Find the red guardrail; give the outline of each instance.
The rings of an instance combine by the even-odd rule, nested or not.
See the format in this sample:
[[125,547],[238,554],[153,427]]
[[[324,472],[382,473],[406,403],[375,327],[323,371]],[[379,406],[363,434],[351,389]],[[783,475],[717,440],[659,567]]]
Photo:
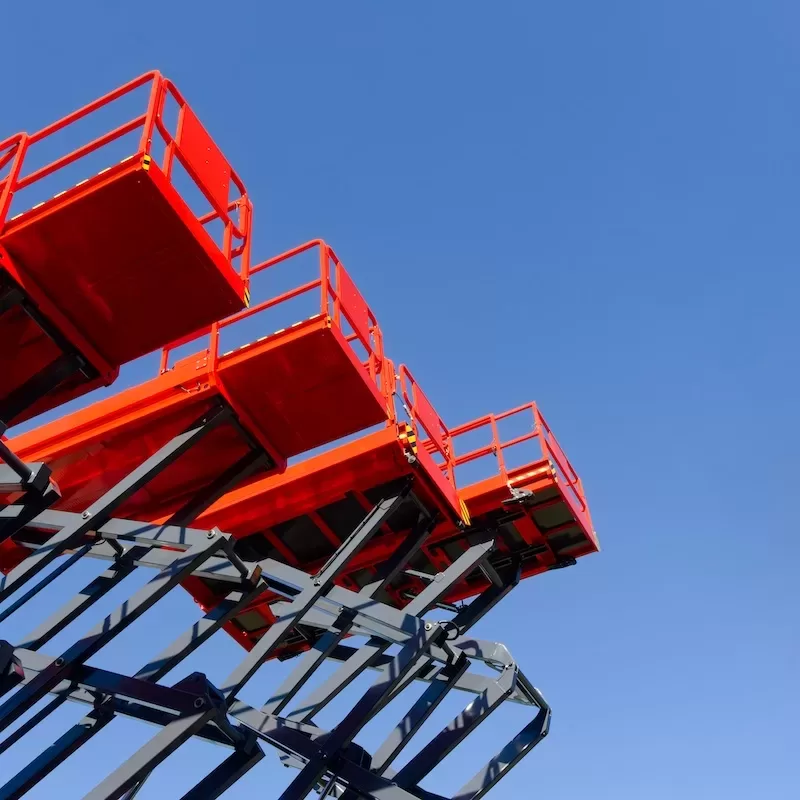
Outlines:
[[[220,331],[234,324],[316,290],[320,293],[319,315],[329,316],[333,325],[341,330],[346,341],[351,345],[358,340],[366,352],[366,361],[361,361],[370,378],[379,388],[390,406],[394,383],[387,375],[388,362],[384,357],[382,334],[376,318],[333,250],[325,241],[318,239],[306,243],[267,260],[251,268],[250,275],[254,275],[316,248],[319,248],[319,278],[297,286],[279,295],[256,304],[208,327],[173,342],[163,349],[160,368],[162,373],[169,369],[169,356],[172,351],[204,335],[210,335],[209,353],[213,367],[220,357],[219,346]],[[343,329],[343,319],[348,323],[352,331],[346,334]]]
[[[0,232],[3,228],[14,195],[45,178],[141,128],[138,150],[123,161],[151,155],[154,136],[158,135],[163,139],[165,150],[160,168],[170,181],[176,158],[184,168],[213,209],[198,220],[204,225],[218,219],[222,221],[224,229],[221,251],[229,262],[241,256],[239,271],[244,281],[248,278],[252,207],[242,182],[173,83],[154,70],[143,75],[30,135],[18,134],[0,144],[0,170],[15,158],[10,174],[0,183]],[[28,174],[23,174],[22,166],[27,155],[35,145],[147,84],[151,87],[145,112]],[[169,96],[177,103],[178,111],[175,134],[171,133],[164,119],[165,104]],[[238,192],[231,200],[231,185]]]
[[[492,441],[488,444],[454,457],[455,468],[491,456],[496,458],[497,470],[506,482],[513,486],[516,478],[530,471],[530,462],[522,467],[508,468],[504,454],[509,448],[531,441],[538,444],[543,460],[547,460],[561,483],[566,487],[566,497],[573,510],[589,532],[592,528],[589,511],[580,479],[535,403],[532,402],[497,415],[490,414],[455,428],[450,432],[451,440],[455,446],[458,438],[483,428],[490,428]],[[498,422],[526,413],[530,414],[532,423],[530,431],[504,441],[500,438]]]

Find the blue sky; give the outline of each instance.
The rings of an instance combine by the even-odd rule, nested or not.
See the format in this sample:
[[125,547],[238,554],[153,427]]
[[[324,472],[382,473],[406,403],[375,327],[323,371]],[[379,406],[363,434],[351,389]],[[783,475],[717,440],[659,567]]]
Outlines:
[[[800,707],[797,608],[798,389],[797,312],[800,194],[800,13],[790,1],[417,3],[333,3],[173,3],[125,8],[107,2],[39,3],[37,12],[3,9],[5,75],[0,135],[37,128],[149,68],[159,68],[176,82],[244,178],[256,207],[255,256],[260,259],[314,236],[330,240],[379,317],[390,352],[411,366],[445,420],[454,424],[536,398],[583,479],[604,551],[568,569],[528,581],[481,625],[480,634],[506,642],[554,707],[552,734],[496,791],[498,797],[733,800],[800,796],[800,771],[792,746]],[[81,797],[119,758],[96,759],[110,748],[129,749],[152,734],[119,721],[97,738],[92,757],[67,765],[32,796]],[[165,786],[188,788],[199,758],[220,759],[216,751],[188,746],[161,770]],[[268,798],[291,777],[270,757],[230,797],[243,797],[255,787]],[[457,788],[473,765],[471,752],[439,771],[431,789]],[[35,753],[25,742],[0,761],[0,775]],[[236,651],[227,643],[204,653],[213,670]],[[114,658],[132,657],[147,638],[119,648]],[[138,364],[124,374],[128,384],[151,374]],[[152,784],[139,797],[173,796]],[[81,711],[70,708],[53,735]]]

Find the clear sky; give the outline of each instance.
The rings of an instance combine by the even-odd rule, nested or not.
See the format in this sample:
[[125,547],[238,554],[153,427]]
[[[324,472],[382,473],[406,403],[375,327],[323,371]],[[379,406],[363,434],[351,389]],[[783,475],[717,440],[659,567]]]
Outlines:
[[[16,3],[2,10],[4,73],[0,136],[39,127],[149,68],[158,68],[174,79],[245,179],[256,206],[256,258],[320,235],[333,245],[379,316],[390,353],[411,365],[445,420],[453,424],[536,398],[583,479],[604,551],[572,567],[525,583],[484,622],[480,634],[506,642],[553,706],[552,734],[494,793],[498,797],[730,800],[800,797],[798,655],[798,326],[800,178],[800,12],[790,0],[487,2],[124,3],[42,1],[34,7]],[[92,753],[62,768],[31,797],[79,797],[153,732],[118,720],[93,743]],[[140,798],[178,797],[222,751],[189,745],[161,770],[164,784],[149,784]],[[271,754],[229,797],[274,797],[290,776]],[[438,771],[430,789],[457,789],[488,750],[477,746]],[[10,773],[83,711],[71,707],[44,739],[20,745],[0,761],[0,775]],[[156,650],[146,637],[131,640],[114,658],[134,669]],[[222,642],[204,653],[212,677],[236,647]],[[497,719],[481,742],[488,749],[507,723]],[[129,384],[150,375],[139,364],[125,371]],[[279,665],[262,684],[274,685]]]

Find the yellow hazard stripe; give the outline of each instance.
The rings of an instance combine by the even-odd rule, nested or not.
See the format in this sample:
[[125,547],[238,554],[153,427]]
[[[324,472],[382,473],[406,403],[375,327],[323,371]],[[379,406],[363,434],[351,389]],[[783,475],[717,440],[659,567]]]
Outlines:
[[467,526],[471,525],[471,520],[469,512],[467,507],[464,501],[461,498],[459,501],[462,519]]
[[145,153],[142,164],[145,171],[149,170],[152,160],[151,155]]
[[251,294],[249,288],[246,287],[244,291],[244,299],[245,307],[249,308],[250,306],[251,298]]
[[404,429],[399,435],[399,440],[406,443],[413,454],[416,455],[418,450],[416,433],[408,425],[404,423]]

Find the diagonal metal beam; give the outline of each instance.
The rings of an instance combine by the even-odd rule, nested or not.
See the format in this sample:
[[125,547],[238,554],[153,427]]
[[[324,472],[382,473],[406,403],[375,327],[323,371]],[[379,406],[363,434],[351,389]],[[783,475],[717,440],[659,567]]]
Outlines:
[[180,800],[216,800],[251,769],[264,758],[265,753],[255,740],[249,747],[238,749],[213,770],[184,795]]
[[422,726],[457,683],[469,666],[469,662],[466,656],[461,656],[456,662],[443,666],[440,672],[443,679],[431,683],[376,751],[372,763],[372,769],[378,774],[382,774]]
[[187,714],[169,723],[146,744],[86,796],[84,800],[118,800],[129,790],[150,773],[184,743],[218,714],[219,710],[207,700],[196,712]]
[[[192,709],[198,692],[187,691],[179,685],[175,687],[164,686],[84,664],[74,669],[70,677],[50,690],[57,700],[63,699],[94,706],[98,695],[109,696],[114,713],[162,726]],[[252,730],[268,737],[276,734],[275,745],[284,752],[284,736],[287,742],[300,741],[308,744],[312,738],[325,732],[321,728],[268,716],[240,701],[236,701],[229,710],[230,716]],[[217,724],[207,726],[198,733],[200,737],[225,746],[245,746],[249,735],[229,726]],[[35,652],[17,650],[17,654],[26,674],[25,682],[30,682],[52,665],[55,659]]]
[[[233,699],[280,643],[318,600],[328,591],[333,581],[357,552],[364,547],[385,521],[390,517],[403,501],[410,491],[409,485],[399,493],[380,502],[348,538],[322,569],[289,605],[240,664],[236,667],[223,684],[223,691],[229,700]],[[296,571],[300,580],[307,581],[307,576]]]
[[476,775],[461,788],[454,797],[454,800],[479,800],[489,791],[526,755],[548,735],[551,713],[549,707],[542,707],[534,719],[507,744],[504,748],[476,773]]
[[23,637],[19,646],[26,649],[37,650],[45,644],[109,592],[117,586],[137,568],[130,558],[123,557],[102,573],[94,578],[76,594],[71,597],[65,604],[34,630]]
[[302,800],[316,785],[319,780],[327,771],[335,758],[339,758],[342,752],[366,724],[371,714],[378,713],[389,701],[392,690],[408,673],[431,644],[444,636],[445,632],[438,624],[428,622],[415,639],[406,643],[393,659],[389,668],[382,674],[331,732],[318,737],[318,743],[322,745],[324,756],[319,759],[310,760],[290,786],[281,796],[281,800]]
[[[342,614],[335,624],[337,630],[325,633],[303,657],[299,665],[268,699],[262,707],[262,711],[268,714],[279,714],[290,702],[311,677],[316,669],[327,659],[332,651],[352,628],[355,614],[352,610]],[[435,519],[429,517],[420,520],[401,547],[381,568],[377,578],[362,588],[358,594],[360,598],[369,599],[386,586],[403,568],[408,561],[419,549],[424,541],[430,534],[435,524]]]
[[271,465],[272,461],[262,449],[250,451],[216,478],[209,486],[205,487],[185,503],[183,507],[174,513],[168,521],[166,525],[188,525],[214,503],[241,482],[261,468],[265,468]]
[[[457,647],[460,642],[466,641],[473,649],[477,640],[464,638],[467,631],[476,624],[516,586],[519,580],[519,568],[514,568],[505,573],[504,581],[499,584],[492,584],[469,604],[460,610],[449,624],[451,628],[457,631],[459,635],[450,643],[451,648]],[[424,657],[418,664],[414,672],[413,677],[433,665],[432,659]],[[395,694],[403,691],[408,684],[409,678],[397,686]],[[502,654],[497,654],[498,659],[502,660]]]
[[264,586],[257,586],[249,593],[242,593],[237,599],[226,599],[210,610],[198,621],[135,674],[135,678],[156,682],[166,675],[248,605],[256,600],[264,591]]
[[[340,692],[345,688],[387,650],[392,642],[382,638],[374,637],[352,655],[325,683],[307,697],[301,704],[288,715],[289,718],[309,722]],[[495,542],[491,540],[472,547],[458,558],[438,579],[430,584],[405,607],[404,612],[409,615],[421,615],[436,603],[450,588],[454,584],[471,571],[493,548]]]
[[513,670],[506,670],[500,678],[482,694],[476,698],[439,733],[434,739],[419,752],[394,776],[394,780],[398,785],[408,788],[419,784],[447,755],[496,710],[513,689]]
[[16,800],[24,795],[54,769],[55,765],[67,758],[106,726],[114,716],[110,710],[95,709],[85,718],[83,726],[74,726],[0,788],[0,800]]
[[[91,543],[83,546],[75,552],[68,558],[59,564],[35,585],[0,612],[0,622],[4,621],[30,600],[50,585],[92,549]],[[110,558],[114,557],[113,550]]]

